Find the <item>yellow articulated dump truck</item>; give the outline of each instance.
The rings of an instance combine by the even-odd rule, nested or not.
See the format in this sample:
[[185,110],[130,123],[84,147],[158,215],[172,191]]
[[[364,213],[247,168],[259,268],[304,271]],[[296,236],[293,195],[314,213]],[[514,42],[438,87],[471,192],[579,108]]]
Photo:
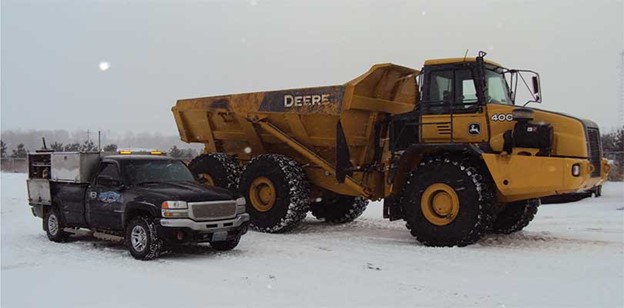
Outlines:
[[336,223],[349,222],[361,215],[370,200],[384,200],[384,217],[393,220],[404,219],[412,235],[423,244],[434,246],[462,246],[477,242],[485,232],[510,233],[521,230],[533,219],[542,197],[590,189],[602,182],[607,166],[601,159],[600,134],[596,123],[553,112],[524,107],[524,102],[515,102],[519,83],[536,103],[541,101],[539,75],[531,71],[507,69],[487,59],[480,53],[478,57],[430,60],[419,70],[391,64],[378,64],[359,77],[342,85],[185,99],[180,99],[172,109],[182,141],[205,144],[205,152],[188,165],[203,183],[240,191],[246,198],[252,228],[265,232],[285,232],[297,226],[310,210],[318,219]]

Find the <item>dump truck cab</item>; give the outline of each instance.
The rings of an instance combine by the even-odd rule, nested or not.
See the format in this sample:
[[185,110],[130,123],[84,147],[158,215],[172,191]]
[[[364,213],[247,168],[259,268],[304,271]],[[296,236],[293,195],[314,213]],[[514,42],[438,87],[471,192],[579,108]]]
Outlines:
[[[590,189],[604,181],[608,167],[601,159],[601,153],[598,126],[593,122],[554,112],[527,107],[528,102],[541,103],[540,74],[527,70],[508,69],[495,62],[483,58],[485,54],[472,58],[454,58],[430,60],[426,61],[419,78],[422,97],[413,112],[395,116],[391,151],[400,152],[410,149],[419,155],[426,153],[461,151],[482,157],[497,184],[499,201],[508,202],[572,192],[582,189]],[[525,86],[530,97],[527,101],[518,101],[519,84]],[[525,168],[530,161],[537,163],[542,168]],[[532,170],[527,175],[523,170]],[[565,184],[560,184],[563,177]]]

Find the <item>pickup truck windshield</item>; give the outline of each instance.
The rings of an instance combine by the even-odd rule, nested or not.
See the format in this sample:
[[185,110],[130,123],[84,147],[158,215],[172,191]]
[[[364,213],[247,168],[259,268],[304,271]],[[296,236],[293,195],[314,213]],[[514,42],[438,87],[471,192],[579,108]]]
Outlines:
[[142,183],[165,182],[181,182],[194,181],[194,178],[189,170],[181,161],[173,160],[147,160],[128,160],[123,162],[124,166],[123,168],[126,178],[131,185],[141,184]]

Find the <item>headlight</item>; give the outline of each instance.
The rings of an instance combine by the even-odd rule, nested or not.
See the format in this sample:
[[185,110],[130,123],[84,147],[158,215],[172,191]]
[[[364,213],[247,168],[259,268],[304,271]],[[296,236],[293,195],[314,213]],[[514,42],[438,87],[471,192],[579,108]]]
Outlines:
[[163,210],[164,209],[187,209],[188,207],[187,202],[183,201],[164,201],[161,206]]
[[161,213],[163,217],[168,218],[188,218],[188,207],[187,202],[183,201],[164,201],[161,206]]
[[246,205],[246,201],[244,197],[239,197],[241,198],[236,199],[236,214],[240,214],[245,213],[246,209],[245,210]]
[[239,197],[241,198],[236,199],[236,205],[238,206],[242,206],[240,205],[244,206],[246,205],[246,201],[244,197]]

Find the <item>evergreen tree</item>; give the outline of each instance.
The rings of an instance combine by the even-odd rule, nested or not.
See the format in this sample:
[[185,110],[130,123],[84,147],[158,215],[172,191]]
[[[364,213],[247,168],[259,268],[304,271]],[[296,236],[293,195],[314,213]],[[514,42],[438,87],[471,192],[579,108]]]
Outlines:
[[65,145],[64,150],[66,152],[78,152],[80,149],[80,144],[78,143],[75,143],[71,144]]
[[18,144],[16,148],[14,149],[13,149],[11,157],[16,158],[26,158],[27,156],[27,151],[24,146],[24,144]]
[[169,151],[168,155],[174,158],[179,158],[184,156],[185,152],[182,150],[178,148],[174,145]]
[[56,152],[62,152],[64,148],[62,143],[55,142],[50,145],[50,149]]
[[6,158],[7,156],[7,148],[6,144],[2,141],[0,139],[0,158]]
[[91,152],[96,151],[98,150],[94,143],[90,140],[86,140],[80,147],[80,151],[83,152]]
[[116,152],[118,148],[116,144],[110,144],[108,145],[107,145],[102,149],[106,152]]

